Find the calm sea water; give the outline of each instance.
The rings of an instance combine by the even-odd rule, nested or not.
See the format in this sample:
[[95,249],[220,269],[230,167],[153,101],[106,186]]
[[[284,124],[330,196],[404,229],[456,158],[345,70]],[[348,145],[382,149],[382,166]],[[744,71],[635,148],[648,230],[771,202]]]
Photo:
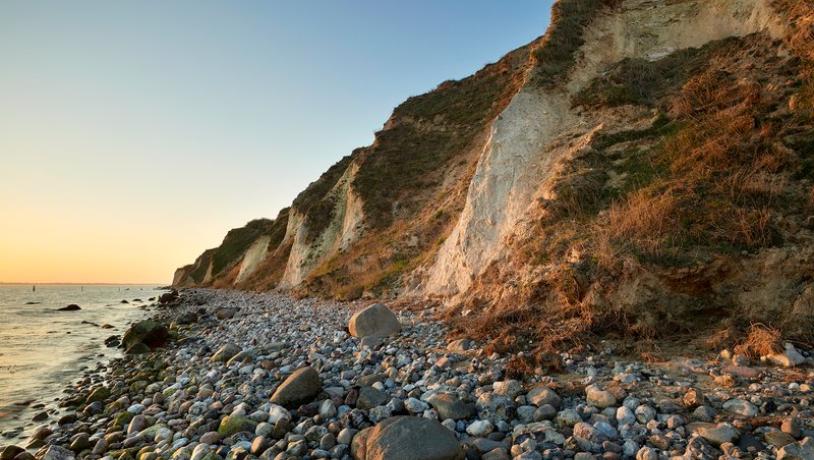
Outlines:
[[[163,293],[156,286],[142,285],[38,285],[33,293],[31,285],[0,285],[0,445],[3,437],[14,439],[26,434],[16,432],[18,427],[31,424],[31,417],[43,408],[36,409],[30,406],[43,402],[48,408],[55,407],[54,401],[61,393],[63,388],[85,370],[118,355],[119,350],[107,348],[103,341],[111,335],[121,335],[129,323],[147,316],[148,299]],[[82,308],[78,311],[56,311],[69,304],[77,304]],[[105,324],[113,326],[109,329],[98,327]]]

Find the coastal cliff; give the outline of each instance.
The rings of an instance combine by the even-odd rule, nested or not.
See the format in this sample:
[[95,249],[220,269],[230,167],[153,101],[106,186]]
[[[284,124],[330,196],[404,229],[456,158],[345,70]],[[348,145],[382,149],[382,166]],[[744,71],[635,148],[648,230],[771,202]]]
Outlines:
[[551,24],[546,34],[463,80],[444,82],[430,93],[410,98],[394,110],[372,145],[355,150],[324,173],[273,220],[259,220],[229,232],[221,246],[205,251],[193,264],[177,269],[173,285],[237,288],[251,290],[286,289],[295,293],[340,299],[377,298],[438,303],[452,324],[466,323],[471,333],[498,334],[509,342],[527,336],[553,343],[580,332],[623,332],[643,339],[702,330],[729,331],[760,322],[799,339],[810,339],[814,318],[814,189],[811,182],[814,162],[814,7],[809,2],[785,0],[561,0],[554,5]]

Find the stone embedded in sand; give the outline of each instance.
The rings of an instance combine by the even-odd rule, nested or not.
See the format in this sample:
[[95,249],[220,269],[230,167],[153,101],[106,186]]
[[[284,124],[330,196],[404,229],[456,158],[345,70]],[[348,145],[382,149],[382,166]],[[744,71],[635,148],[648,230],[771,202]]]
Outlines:
[[373,427],[363,430],[354,436],[351,446],[352,458],[370,460],[461,460],[465,459],[464,452],[454,434],[437,421],[421,417],[399,416],[386,419]]
[[289,406],[301,403],[306,402],[314,397],[321,391],[322,383],[318,373],[311,367],[305,367],[296,371],[291,375],[279,386],[270,399],[270,402],[284,406]]
[[78,305],[74,304],[70,304],[66,306],[58,309],[58,311],[76,311],[81,310],[81,307]]
[[383,337],[389,336],[400,332],[401,326],[395,314],[382,304],[374,304],[354,314],[351,318],[349,324],[349,330],[352,335],[359,338],[370,336]]
[[224,345],[216,351],[214,355],[210,359],[211,362],[225,362],[241,352],[241,349],[237,345],[229,343]]

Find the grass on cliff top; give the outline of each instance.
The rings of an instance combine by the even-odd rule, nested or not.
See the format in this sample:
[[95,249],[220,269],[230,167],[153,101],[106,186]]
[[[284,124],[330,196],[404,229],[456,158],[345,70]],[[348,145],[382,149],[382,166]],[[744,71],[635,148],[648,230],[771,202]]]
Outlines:
[[627,58],[614,65],[605,73],[593,81],[572,98],[572,105],[593,108],[614,107],[627,104],[640,105],[653,105],[672,89],[686,81],[691,76],[700,71],[706,64],[710,55],[737,42],[738,38],[731,38],[710,43],[700,48],[691,48],[677,51],[657,61]]
[[212,272],[214,277],[220,274],[222,270],[235,263],[250,246],[261,236],[269,233],[272,229],[274,224],[274,220],[264,219],[259,219],[248,222],[246,226],[230,230],[225,237],[221,245],[212,252]]
[[540,46],[536,49],[534,54],[536,63],[532,80],[541,86],[552,86],[560,83],[572,68],[576,60],[576,53],[584,44],[583,33],[585,28],[604,10],[616,7],[620,4],[621,0],[560,0],[553,5],[551,24]]
[[190,272],[188,276],[197,284],[203,283],[211,261],[212,255],[215,249],[208,249],[201,254],[196,260],[194,264],[194,270]]
[[330,193],[351,163],[353,155],[344,157],[332,166],[315,181],[310,184],[306,189],[297,196],[291,206],[305,216],[306,240],[312,242],[328,227],[333,217],[336,197]]

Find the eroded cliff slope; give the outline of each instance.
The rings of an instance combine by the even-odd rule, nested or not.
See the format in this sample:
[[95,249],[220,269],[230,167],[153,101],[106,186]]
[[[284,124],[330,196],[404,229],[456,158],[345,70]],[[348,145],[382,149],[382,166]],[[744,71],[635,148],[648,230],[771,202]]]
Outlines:
[[526,339],[551,345],[581,332],[624,332],[646,338],[701,329],[736,330],[757,321],[783,330],[789,337],[810,338],[814,324],[814,58],[814,7],[810,2],[786,0],[559,0],[547,34],[464,80],[444,82],[435,91],[409,99],[395,110],[371,146],[358,149],[328,170],[273,221],[261,220],[230,232],[221,247],[204,252],[194,264],[177,270],[174,284],[259,289],[286,288],[300,293],[350,299],[362,296],[434,301],[445,306],[448,318],[471,331],[503,337],[507,343]]

